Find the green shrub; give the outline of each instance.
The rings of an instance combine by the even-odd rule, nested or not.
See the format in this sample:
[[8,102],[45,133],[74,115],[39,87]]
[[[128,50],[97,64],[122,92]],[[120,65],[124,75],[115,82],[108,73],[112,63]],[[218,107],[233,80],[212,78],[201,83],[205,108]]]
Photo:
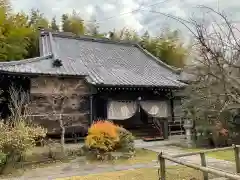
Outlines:
[[196,126],[196,132],[201,135],[203,135],[204,129],[202,126],[198,126],[197,128]]
[[212,139],[213,142],[215,147],[223,147],[231,145],[227,142],[229,142],[229,137],[227,136],[225,136],[221,134],[218,132],[213,132]]
[[119,140],[117,148],[118,148],[123,151],[128,152],[133,152],[135,151],[134,142],[134,137],[131,132],[130,132],[124,128],[120,127],[118,127],[118,130]]
[[197,137],[196,135],[195,143],[196,147],[200,147],[200,148],[202,147],[207,148],[211,146],[210,141],[212,137],[211,132],[212,134],[211,128],[206,126],[198,126],[197,128],[196,126]]
[[[3,124],[5,123],[0,122],[0,151],[3,155],[3,156],[0,155],[0,159],[1,157],[3,157],[1,161],[1,165],[6,167],[1,167],[2,171],[10,164],[14,165],[15,163],[20,161],[27,150],[29,150],[35,146],[35,139],[39,138],[40,137],[45,137],[46,133],[46,131],[42,128],[38,126],[34,126],[26,123],[25,121],[20,120],[18,121],[13,123],[9,123]],[[4,156],[5,154],[5,160],[4,160]]]
[[5,154],[1,152],[0,153],[0,167],[4,166],[4,165],[6,162],[6,154]]
[[28,150],[35,146],[35,140],[39,137],[44,137],[46,136],[46,132],[43,128],[36,126],[32,126],[23,121],[19,121],[12,124],[8,123],[7,124],[1,123],[0,124],[0,150],[4,153],[8,155],[9,154],[16,154],[21,155]]

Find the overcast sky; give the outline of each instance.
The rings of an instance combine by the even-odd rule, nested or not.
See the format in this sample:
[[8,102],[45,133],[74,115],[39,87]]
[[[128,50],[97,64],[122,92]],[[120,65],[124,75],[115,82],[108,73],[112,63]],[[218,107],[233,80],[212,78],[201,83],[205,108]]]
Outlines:
[[[124,27],[128,27],[136,30],[140,32],[147,30],[156,35],[163,27],[169,26],[175,29],[179,28],[183,31],[181,25],[173,20],[169,19],[162,15],[148,11],[156,11],[170,14],[188,19],[191,16],[199,16],[203,13],[195,6],[202,5],[209,6],[216,9],[223,10],[232,19],[236,21],[240,20],[240,0],[11,0],[14,11],[20,11],[29,12],[31,8],[36,8],[43,12],[47,18],[57,17],[58,23],[60,20],[61,14],[66,13],[70,13],[75,9],[85,21],[91,21],[95,17],[99,25],[101,30],[106,32],[115,29],[120,29]],[[136,10],[140,8],[142,10]]]

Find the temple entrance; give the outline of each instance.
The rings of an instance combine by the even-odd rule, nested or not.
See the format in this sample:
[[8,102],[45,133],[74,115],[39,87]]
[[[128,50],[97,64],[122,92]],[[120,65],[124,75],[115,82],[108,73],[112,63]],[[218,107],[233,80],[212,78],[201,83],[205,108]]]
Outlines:
[[[135,137],[145,138],[152,139],[157,137],[163,139],[165,132],[165,127],[163,121],[167,122],[167,104],[163,101],[143,101],[139,102],[133,101],[123,101],[115,100],[107,101],[99,98],[96,104],[99,108],[97,108],[96,112],[96,116],[95,120],[100,119],[107,119],[112,121],[116,124],[123,127],[132,132]],[[99,106],[97,104],[101,102],[101,106]]]
[[118,120],[116,119],[112,120],[114,123],[120,126],[124,126],[123,127],[130,130],[131,129],[135,129],[136,127],[143,126],[147,124],[148,124],[148,115],[141,109],[139,109],[133,116],[127,119],[122,120]]

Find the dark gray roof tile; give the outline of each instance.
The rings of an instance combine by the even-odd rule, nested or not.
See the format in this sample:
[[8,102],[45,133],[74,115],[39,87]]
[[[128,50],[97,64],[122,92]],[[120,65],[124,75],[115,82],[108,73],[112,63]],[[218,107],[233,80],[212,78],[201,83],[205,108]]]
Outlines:
[[[178,81],[179,76],[174,69],[160,61],[137,45],[124,42],[115,42],[105,39],[97,39],[86,37],[86,36],[78,38],[65,34],[44,32],[41,36],[40,45],[40,49],[42,57],[19,61],[18,62],[0,63],[0,70],[9,72],[26,73],[36,73],[41,74],[62,75],[87,76],[87,80],[91,83],[101,85],[132,86],[179,87],[186,85]],[[62,67],[53,67],[52,62],[57,58],[62,61]]]

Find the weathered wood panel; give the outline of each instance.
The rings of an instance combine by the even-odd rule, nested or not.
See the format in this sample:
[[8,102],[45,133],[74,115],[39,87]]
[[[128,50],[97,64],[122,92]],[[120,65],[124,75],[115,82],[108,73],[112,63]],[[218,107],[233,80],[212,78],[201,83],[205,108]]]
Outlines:
[[[59,128],[58,117],[59,117],[58,113],[63,112],[63,120],[71,123],[68,125],[81,125],[88,126],[89,105],[88,94],[89,90],[86,82],[82,79],[67,78],[47,77],[42,77],[32,78],[31,81],[30,95],[31,99],[31,104],[30,106],[32,117],[33,122],[40,124],[47,128],[49,132],[55,131]],[[53,101],[53,93],[58,93],[56,90],[63,84],[67,91],[67,95],[68,97],[63,106],[61,108],[60,104],[55,107],[56,114],[53,113],[53,106],[51,102]]]

